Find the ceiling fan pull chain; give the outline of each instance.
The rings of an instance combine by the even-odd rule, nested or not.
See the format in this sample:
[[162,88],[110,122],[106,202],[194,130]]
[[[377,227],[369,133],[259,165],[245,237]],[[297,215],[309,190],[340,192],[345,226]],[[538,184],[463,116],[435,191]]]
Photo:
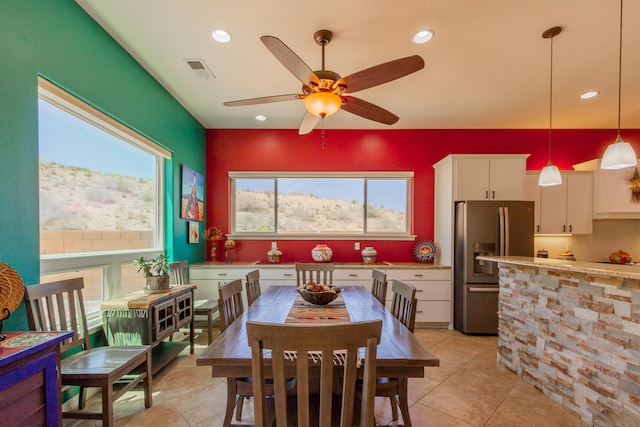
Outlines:
[[321,133],[322,141],[322,147],[324,150],[326,146],[325,141],[325,124],[324,117],[321,119],[322,123],[322,129]]

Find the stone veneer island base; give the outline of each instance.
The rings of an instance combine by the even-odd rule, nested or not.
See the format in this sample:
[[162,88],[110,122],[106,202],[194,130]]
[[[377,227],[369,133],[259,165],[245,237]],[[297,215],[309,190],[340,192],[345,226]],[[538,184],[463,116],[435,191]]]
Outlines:
[[640,426],[640,267],[522,257],[481,256],[482,260],[498,262],[500,278],[498,362],[516,373],[552,399],[579,416],[587,424],[597,426]]

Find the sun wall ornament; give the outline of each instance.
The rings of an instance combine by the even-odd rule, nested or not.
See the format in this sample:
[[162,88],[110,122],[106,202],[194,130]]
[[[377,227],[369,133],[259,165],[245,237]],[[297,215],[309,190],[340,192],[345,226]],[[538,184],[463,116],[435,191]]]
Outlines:
[[425,240],[419,242],[415,245],[413,253],[416,260],[424,263],[433,262],[437,251],[436,246],[434,242],[429,240]]
[[631,201],[634,203],[640,203],[640,175],[638,169],[639,168],[635,168],[634,173],[632,177],[629,181],[631,184]]

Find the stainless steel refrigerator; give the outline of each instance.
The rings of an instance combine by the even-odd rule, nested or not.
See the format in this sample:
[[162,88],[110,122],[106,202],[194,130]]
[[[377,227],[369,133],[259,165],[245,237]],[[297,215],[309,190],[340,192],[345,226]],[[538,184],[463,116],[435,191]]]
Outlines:
[[478,255],[496,255],[533,256],[534,248],[534,202],[528,201],[460,201],[455,203],[454,240],[454,328],[464,333],[497,334],[498,320],[498,268],[497,263],[477,260]]

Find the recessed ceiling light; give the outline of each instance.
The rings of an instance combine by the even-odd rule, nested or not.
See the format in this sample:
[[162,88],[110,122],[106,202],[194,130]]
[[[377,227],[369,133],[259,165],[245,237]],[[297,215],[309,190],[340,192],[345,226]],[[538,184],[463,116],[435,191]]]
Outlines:
[[212,36],[214,40],[219,41],[217,42],[225,43],[229,42],[231,38],[230,34],[226,31],[221,29],[217,29],[212,32]]
[[425,43],[429,41],[433,38],[434,34],[435,33],[431,30],[423,30],[414,35],[413,40],[414,43],[421,44]]
[[255,116],[255,118],[257,121],[266,121],[266,116],[262,115],[259,115]]
[[584,93],[581,95],[580,96],[581,99],[589,99],[597,96],[600,93],[597,91],[590,91],[585,93]]

